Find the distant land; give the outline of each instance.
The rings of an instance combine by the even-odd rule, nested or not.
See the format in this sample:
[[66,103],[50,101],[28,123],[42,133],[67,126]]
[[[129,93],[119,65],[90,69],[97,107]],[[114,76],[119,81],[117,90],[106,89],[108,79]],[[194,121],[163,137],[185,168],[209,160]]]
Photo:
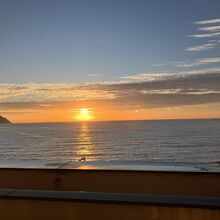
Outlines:
[[11,123],[7,118],[3,117],[0,115],[0,124],[11,124]]

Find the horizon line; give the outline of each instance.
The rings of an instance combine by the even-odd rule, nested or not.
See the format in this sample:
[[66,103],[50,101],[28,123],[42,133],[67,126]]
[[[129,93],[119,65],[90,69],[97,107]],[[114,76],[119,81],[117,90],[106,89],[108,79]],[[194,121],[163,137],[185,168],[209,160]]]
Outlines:
[[159,119],[133,119],[135,120],[130,119],[108,120],[97,120],[79,121],[48,121],[30,122],[10,122],[13,124],[29,124],[52,123],[88,123],[105,122],[118,122],[135,121],[164,121],[187,120],[220,120],[220,116],[219,118],[177,118]]

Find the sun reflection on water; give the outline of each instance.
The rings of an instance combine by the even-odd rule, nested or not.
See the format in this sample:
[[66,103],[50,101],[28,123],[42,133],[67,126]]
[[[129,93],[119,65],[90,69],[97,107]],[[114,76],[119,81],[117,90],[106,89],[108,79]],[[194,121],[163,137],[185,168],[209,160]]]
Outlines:
[[90,132],[89,126],[87,122],[82,122],[81,124],[80,122],[79,134],[78,141],[79,145],[77,151],[77,156],[79,160],[81,156],[82,157],[86,157],[86,160],[93,160],[94,158],[93,154],[95,153],[94,150],[94,143],[92,142],[92,138]]

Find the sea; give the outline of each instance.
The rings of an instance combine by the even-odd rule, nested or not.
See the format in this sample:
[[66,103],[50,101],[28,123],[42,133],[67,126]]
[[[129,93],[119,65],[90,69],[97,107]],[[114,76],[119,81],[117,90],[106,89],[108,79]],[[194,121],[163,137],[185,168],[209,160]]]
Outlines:
[[220,119],[209,119],[201,120],[172,120],[138,121],[123,121],[101,122],[86,122],[64,123],[40,123],[18,124],[0,124],[0,159],[27,160],[78,160],[82,157],[86,157],[86,161],[121,161],[144,162],[169,162],[192,163],[216,163],[220,162]]

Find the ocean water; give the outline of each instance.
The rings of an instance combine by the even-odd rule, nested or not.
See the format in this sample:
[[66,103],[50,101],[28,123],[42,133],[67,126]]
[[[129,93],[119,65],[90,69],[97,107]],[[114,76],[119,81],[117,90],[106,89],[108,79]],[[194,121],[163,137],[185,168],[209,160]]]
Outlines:
[[76,160],[85,155],[88,161],[121,161],[154,162],[212,163],[220,161],[220,120],[215,120],[176,120],[154,121],[131,121],[99,122],[63,123],[47,123],[0,125],[0,159],[60,160]]

